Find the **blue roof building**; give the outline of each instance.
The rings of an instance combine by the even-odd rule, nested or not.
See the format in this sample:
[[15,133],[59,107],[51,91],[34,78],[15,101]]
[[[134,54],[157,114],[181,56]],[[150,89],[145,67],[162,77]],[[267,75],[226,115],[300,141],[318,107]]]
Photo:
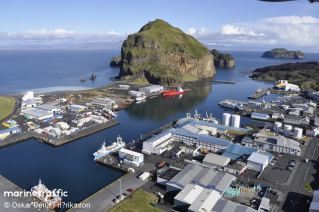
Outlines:
[[[226,148],[224,152],[222,155],[226,157],[228,157],[234,160],[236,160],[240,158],[247,159],[252,153],[260,151],[257,149],[248,147],[235,144],[230,144],[227,149]],[[270,161],[274,156],[271,154],[265,151],[265,154],[268,156],[269,160]]]

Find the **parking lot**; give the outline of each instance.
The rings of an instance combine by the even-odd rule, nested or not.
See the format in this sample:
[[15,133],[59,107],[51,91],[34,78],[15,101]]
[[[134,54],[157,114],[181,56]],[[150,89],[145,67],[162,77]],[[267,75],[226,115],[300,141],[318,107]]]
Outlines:
[[291,173],[295,172],[293,171],[295,168],[296,169],[298,165],[298,161],[293,170],[292,169],[291,171],[287,169],[287,166],[291,165],[289,163],[289,161],[294,158],[290,155],[284,155],[283,153],[282,157],[276,157],[277,161],[272,165],[268,164],[268,165],[264,170],[260,176],[259,179],[274,183],[286,183]]

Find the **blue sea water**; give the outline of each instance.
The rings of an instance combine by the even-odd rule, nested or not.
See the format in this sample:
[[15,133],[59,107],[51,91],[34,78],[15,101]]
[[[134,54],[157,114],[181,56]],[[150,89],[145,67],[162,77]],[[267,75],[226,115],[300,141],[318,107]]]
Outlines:
[[[149,98],[146,102],[139,104],[133,104],[126,109],[119,112],[117,118],[121,124],[114,127],[81,139],[60,147],[55,148],[33,140],[28,141],[12,146],[0,150],[0,174],[24,189],[28,190],[41,178],[49,189],[59,188],[69,192],[69,196],[62,201],[69,202],[79,202],[121,176],[122,174],[114,170],[94,164],[93,154],[100,146],[104,139],[109,142],[114,141],[120,133],[124,141],[128,142],[145,134],[178,118],[185,117],[185,113],[197,111],[206,117],[206,112],[220,120],[225,109],[217,105],[219,101],[230,99],[247,101],[247,96],[253,94],[259,87],[263,89],[274,86],[273,82],[257,81],[252,80],[249,76],[238,72],[244,70],[253,70],[260,67],[281,64],[287,62],[301,62],[296,60],[286,60],[261,58],[262,52],[242,52],[234,51],[229,53],[235,58],[236,68],[226,69],[217,68],[217,75],[212,79],[237,82],[234,84],[226,84],[211,82],[198,81],[186,83],[192,87],[192,91],[186,93],[181,97],[164,98],[160,96]],[[98,87],[109,83],[109,77],[117,75],[119,70],[110,68],[109,63],[112,56],[116,56],[121,52],[118,50],[92,50],[88,51],[0,51],[1,76],[0,81],[0,93],[20,93],[29,90],[34,90],[51,92],[61,90],[67,90]],[[89,78],[92,73],[97,74],[97,79],[93,82],[89,80],[83,83],[79,82],[81,78]],[[308,61],[318,60],[319,54],[306,54]],[[249,118],[241,117],[241,124],[253,123]],[[264,99],[268,101],[275,99],[277,95],[272,94]]]

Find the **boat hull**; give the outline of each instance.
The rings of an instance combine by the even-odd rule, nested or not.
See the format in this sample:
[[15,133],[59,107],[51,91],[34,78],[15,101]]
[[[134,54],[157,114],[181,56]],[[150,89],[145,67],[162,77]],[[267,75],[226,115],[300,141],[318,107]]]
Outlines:
[[119,149],[125,146],[125,144],[124,144],[122,145],[121,145],[113,149],[108,151],[103,154],[98,155],[94,156],[94,160],[96,160],[106,155],[110,154],[110,153]]
[[163,92],[163,96],[168,96],[175,95],[184,94],[184,91],[179,92],[175,91],[166,91],[168,92]]

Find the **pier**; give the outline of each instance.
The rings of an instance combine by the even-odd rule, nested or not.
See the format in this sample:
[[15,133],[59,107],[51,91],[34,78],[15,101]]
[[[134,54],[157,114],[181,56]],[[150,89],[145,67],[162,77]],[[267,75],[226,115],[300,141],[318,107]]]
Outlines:
[[102,124],[93,125],[82,130],[73,135],[68,135],[63,137],[59,139],[48,136],[43,134],[39,134],[34,132],[30,132],[20,133],[14,134],[5,139],[0,141],[0,148],[2,148],[16,144],[27,140],[34,139],[52,146],[56,147],[61,146],[76,140],[90,135],[109,128],[119,124],[119,120],[114,119]]
[[266,95],[268,91],[270,92],[273,90],[269,89],[268,89],[261,91],[258,93],[253,94],[247,97],[249,99],[258,99]]

